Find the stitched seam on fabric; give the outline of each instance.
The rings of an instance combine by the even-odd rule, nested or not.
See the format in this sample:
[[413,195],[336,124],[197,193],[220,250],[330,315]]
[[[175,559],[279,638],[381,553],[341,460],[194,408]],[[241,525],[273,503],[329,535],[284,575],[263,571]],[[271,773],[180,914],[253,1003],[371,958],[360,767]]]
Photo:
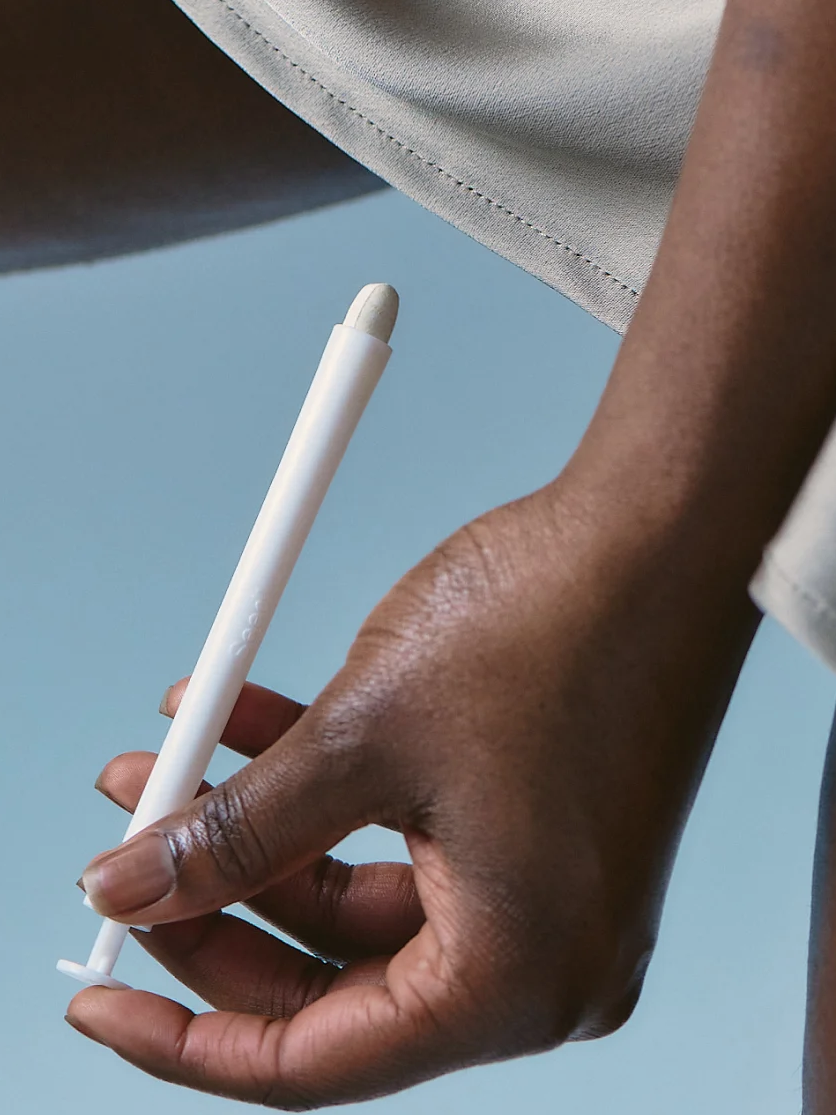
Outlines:
[[459,188],[473,195],[578,259],[589,264],[592,270],[600,272],[614,284],[637,298],[640,292],[570,245],[560,240],[513,210],[480,191],[440,165],[428,159],[375,123],[372,119],[330,90],[317,78],[285,53],[226,0],[216,0],[253,35],[261,39],[267,47],[318,87],[330,98],[356,116],[387,140],[452,182]]
[[781,567],[772,555],[767,554],[764,559],[765,563],[778,577],[797,596],[810,606],[815,613],[824,617],[836,627],[836,610],[824,600],[799,584],[794,578]]

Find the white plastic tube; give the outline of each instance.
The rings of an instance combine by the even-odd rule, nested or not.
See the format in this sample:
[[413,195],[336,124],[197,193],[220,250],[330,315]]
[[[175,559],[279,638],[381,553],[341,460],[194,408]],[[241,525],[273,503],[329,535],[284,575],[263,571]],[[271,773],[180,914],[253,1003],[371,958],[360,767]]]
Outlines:
[[[384,283],[364,287],[353,303],[343,325],[335,325],[281,461],[127,831],[125,840],[193,800],[317,513],[353,433],[392,352],[388,344],[398,307],[397,293]],[[111,975],[129,929],[121,923],[105,919],[86,966],[59,960],[57,969],[89,984],[126,988]]]

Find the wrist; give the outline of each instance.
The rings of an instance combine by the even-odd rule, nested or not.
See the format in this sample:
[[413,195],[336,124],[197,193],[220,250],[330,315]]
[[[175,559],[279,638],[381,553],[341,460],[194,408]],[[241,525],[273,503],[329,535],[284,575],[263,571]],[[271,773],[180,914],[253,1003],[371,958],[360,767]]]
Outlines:
[[690,458],[660,437],[637,431],[600,430],[593,422],[567,467],[555,483],[563,514],[568,507],[575,522],[588,533],[591,549],[609,563],[616,578],[636,569],[638,576],[654,578],[693,600],[701,598],[704,603],[735,595],[743,598],[766,545],[779,525],[772,510],[753,497],[746,484],[759,482],[757,476],[741,478],[738,484],[698,458]]
[[[551,600],[550,612],[558,641],[579,632],[592,664],[615,684],[634,674],[637,686],[649,677],[657,699],[680,709],[686,721],[695,703],[705,702],[718,723],[762,616],[746,592],[757,559],[750,563],[733,544],[725,547],[703,530],[691,505],[670,498],[655,472],[648,477],[645,458],[639,454],[633,461],[595,458],[583,445],[562,474],[542,491],[554,533],[549,548],[555,560],[539,563],[541,574],[557,591],[537,594],[540,601]],[[621,637],[629,648],[626,656],[611,657]],[[675,731],[670,738],[680,744],[681,738]]]
[[826,0],[736,0],[726,8],[712,64],[665,232],[651,273],[598,410],[568,470],[582,476],[581,487],[602,500],[608,517],[629,537],[631,520],[645,537],[695,555],[696,561],[744,584],[755,571],[763,548],[780,526],[836,415],[836,334],[831,304],[836,283],[836,229],[831,216],[836,173],[836,80],[824,61],[836,43],[836,17]]

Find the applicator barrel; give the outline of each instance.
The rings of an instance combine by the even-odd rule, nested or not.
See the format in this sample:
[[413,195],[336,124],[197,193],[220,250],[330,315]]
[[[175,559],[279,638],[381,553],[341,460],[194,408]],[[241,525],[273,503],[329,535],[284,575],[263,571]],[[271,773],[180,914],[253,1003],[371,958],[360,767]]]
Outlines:
[[[124,838],[129,839],[146,827],[188,804],[195,796],[307,536],[352,435],[392,352],[387,343],[347,325],[336,325],[333,330],[279,466]],[[105,919],[86,967],[110,976],[127,934],[127,926]]]

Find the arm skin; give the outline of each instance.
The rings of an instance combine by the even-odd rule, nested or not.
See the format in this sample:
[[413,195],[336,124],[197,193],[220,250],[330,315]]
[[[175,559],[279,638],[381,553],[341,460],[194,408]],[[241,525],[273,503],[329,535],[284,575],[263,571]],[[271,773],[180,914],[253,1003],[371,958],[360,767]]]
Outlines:
[[0,2],[0,272],[106,257],[263,222],[379,188],[384,184],[273,99],[214,46],[167,0],[35,0],[20,4]]
[[[778,527],[836,412],[836,11],[831,0],[728,0],[706,88],[659,254],[600,406],[568,469],[545,488],[469,523],[407,574],[372,612],[338,674],[307,710],[275,694],[247,687],[226,730],[225,742],[253,759],[234,778],[87,867],[83,881],[96,908],[130,923],[156,926],[140,943],[217,1010],[197,1015],[155,995],[90,988],[69,1007],[70,1024],[150,1073],[181,1084],[278,1108],[302,1109],[382,1095],[443,1072],[611,1032],[631,1014],[651,952],[677,844],[758,617],[745,592],[763,547]],[[323,857],[342,835],[369,822],[398,823],[407,837],[413,864],[351,868]],[[117,757],[100,776],[99,787],[131,809],[153,758],[137,754]],[[318,961],[217,910],[238,898],[312,948]],[[170,714],[182,695],[182,684],[165,701]]]
[[629,483],[641,483],[647,517],[674,517],[706,568],[719,559],[742,575],[755,568],[761,548],[778,528],[836,413],[836,8],[827,0],[729,0],[670,217],[650,279],[578,458],[595,458],[617,484],[626,471]]

